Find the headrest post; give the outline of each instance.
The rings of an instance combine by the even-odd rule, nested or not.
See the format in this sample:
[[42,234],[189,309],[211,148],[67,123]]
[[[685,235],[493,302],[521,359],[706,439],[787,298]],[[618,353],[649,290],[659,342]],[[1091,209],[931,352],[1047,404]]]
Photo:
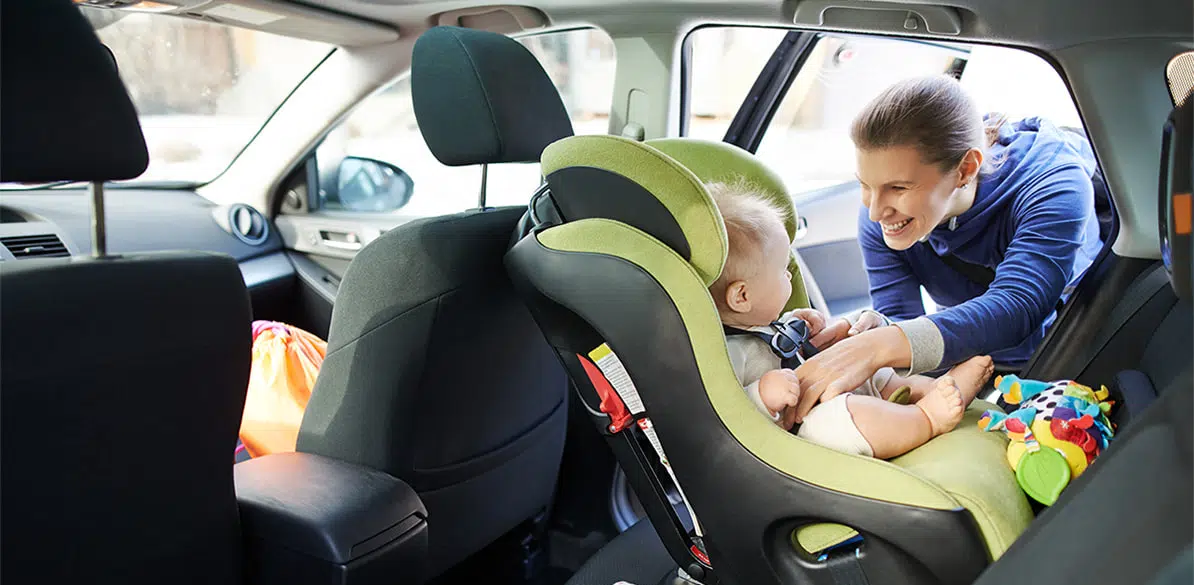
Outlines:
[[104,192],[103,181],[94,181],[89,184],[88,191],[90,196],[92,216],[92,237],[93,257],[100,258],[106,256],[106,227],[104,209]]
[[484,210],[486,206],[487,194],[488,164],[483,163],[481,166],[481,184],[478,202],[478,208]]

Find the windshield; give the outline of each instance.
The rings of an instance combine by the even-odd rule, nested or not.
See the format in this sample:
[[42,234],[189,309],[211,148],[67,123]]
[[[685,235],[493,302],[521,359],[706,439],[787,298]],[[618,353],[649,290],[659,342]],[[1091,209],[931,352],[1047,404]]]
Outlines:
[[293,89],[334,49],[331,45],[170,16],[88,8],[82,8],[101,40],[116,56],[120,74],[139,113],[150,156],[149,168],[136,182],[164,182],[207,183],[224,171]]

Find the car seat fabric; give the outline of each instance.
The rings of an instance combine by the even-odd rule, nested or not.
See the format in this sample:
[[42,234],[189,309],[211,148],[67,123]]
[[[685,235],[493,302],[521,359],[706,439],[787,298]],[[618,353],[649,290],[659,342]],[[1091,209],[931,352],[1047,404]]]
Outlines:
[[[360,251],[342,279],[332,317],[326,358],[300,427],[296,450],[333,457],[387,472],[414,487],[429,511],[429,577],[438,575],[549,507],[554,493],[567,422],[567,378],[513,288],[502,264],[511,236],[526,207],[476,210],[412,221],[388,231]],[[412,98],[419,127],[433,154],[447,165],[536,162],[545,144],[572,133],[563,103],[538,62],[521,43],[503,35],[451,27],[434,27],[415,41],[412,65]]]
[[[957,542],[941,571],[976,574],[988,557],[997,557],[1031,519],[1031,512],[1004,461],[1004,439],[979,431],[973,420],[989,405],[975,404],[968,424],[924,447],[935,454],[893,462],[846,455],[797,439],[761,418],[738,385],[729,363],[722,331],[707,285],[719,274],[725,255],[724,227],[712,201],[693,173],[654,147],[615,137],[575,137],[554,144],[545,150],[542,163],[552,195],[563,209],[582,194],[565,192],[558,179],[572,168],[598,169],[641,187],[671,213],[672,226],[658,219],[648,226],[642,215],[562,216],[573,221],[540,228],[513,249],[506,262],[525,285],[540,320],[560,352],[588,352],[584,344],[604,340],[618,353],[636,383],[683,486],[707,530],[707,541],[715,564],[733,562],[728,571],[736,580],[775,574],[759,568],[768,566],[766,558],[742,565],[741,560],[765,552],[749,550],[754,537],[740,531],[765,528],[742,519],[751,514],[721,514],[728,492],[708,485],[710,469],[719,475],[737,473],[733,497],[740,502],[774,502],[778,519],[789,504],[778,493],[810,495],[805,505],[825,504],[808,521],[791,523],[789,531],[804,525],[829,522],[861,528],[870,539],[898,541],[920,533],[922,542],[910,545],[914,558],[932,557],[932,527],[937,523],[983,535],[978,551]],[[552,322],[561,323],[560,307],[581,317],[592,332],[571,337],[552,331]],[[918,511],[888,526],[876,519],[897,508],[908,512],[910,506]],[[835,494],[854,494],[853,505],[829,505]],[[692,424],[713,424],[706,433],[692,433]],[[734,550],[730,562],[716,551]],[[633,325],[650,323],[650,332]],[[969,477],[950,477],[953,469]],[[727,430],[733,441],[720,440]],[[693,400],[703,392],[708,401]]]
[[[680,138],[666,138],[646,141],[646,144],[659,150],[675,160],[697,175],[702,182],[732,182],[739,179],[745,179],[786,213],[784,224],[790,240],[795,237],[798,223],[798,211],[794,206],[782,178],[743,149],[728,143]],[[783,311],[812,306],[805,280],[807,276],[798,259],[798,255],[794,250],[790,252],[789,270],[792,275],[792,293]]]
[[573,135],[571,121],[555,88],[537,60],[526,47],[504,35],[456,27],[439,26],[426,31],[415,45],[412,56],[411,87],[414,110],[423,136],[433,155],[442,163],[452,166],[536,161],[545,146],[562,137]]
[[[226,255],[166,252],[98,258],[23,259],[0,263],[0,304],[5,342],[0,346],[0,460],[3,476],[0,580],[5,582],[157,584],[239,583],[242,578],[242,541],[232,473],[232,453],[249,373],[250,303],[237,262]],[[69,180],[100,181],[136,178],[149,160],[134,108],[110,58],[77,8],[66,0],[6,3],[0,43],[0,126],[0,180],[33,182]]]
[[6,342],[0,347],[3,396],[0,423],[4,485],[0,495],[3,518],[4,582],[63,583],[239,583],[242,541],[232,478],[232,456],[249,373],[250,304],[236,261],[220,254],[159,253],[101,259],[23,260],[0,263],[0,303]]

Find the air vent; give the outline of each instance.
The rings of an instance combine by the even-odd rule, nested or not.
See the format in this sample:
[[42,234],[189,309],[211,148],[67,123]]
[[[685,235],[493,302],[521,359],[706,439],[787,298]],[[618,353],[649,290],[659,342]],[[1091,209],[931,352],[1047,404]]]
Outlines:
[[0,243],[18,259],[42,257],[69,257],[70,253],[63,242],[56,236],[52,234],[19,236],[0,238]]
[[228,213],[228,228],[231,233],[243,242],[250,245],[259,245],[265,242],[269,235],[269,225],[264,216],[253,207],[242,204],[237,204],[230,207]]

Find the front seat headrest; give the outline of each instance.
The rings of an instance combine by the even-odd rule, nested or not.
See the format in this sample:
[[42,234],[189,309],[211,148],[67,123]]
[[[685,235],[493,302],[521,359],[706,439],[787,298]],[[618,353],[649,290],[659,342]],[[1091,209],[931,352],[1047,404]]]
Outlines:
[[1192,187],[1192,168],[1194,164],[1194,100],[1187,99],[1183,104],[1172,111],[1164,127],[1162,137],[1162,158],[1158,214],[1161,243],[1162,260],[1169,274],[1171,283],[1178,297],[1188,300],[1194,297],[1194,254],[1191,249],[1194,224],[1191,195]]
[[712,284],[720,274],[727,255],[727,236],[722,218],[702,181],[690,170],[662,151],[651,146],[618,136],[594,135],[567,138],[552,144],[543,151],[541,168],[550,189],[552,199],[565,222],[586,219],[613,220],[630,226],[648,234],[673,250],[691,265],[706,285]]
[[430,150],[441,163],[452,166],[517,162],[537,162],[544,148],[550,143],[573,134],[572,125],[558,92],[538,61],[521,43],[504,35],[455,27],[440,26],[428,30],[416,42],[412,53],[411,87],[414,110],[420,130]]
[[0,182],[102,181],[134,179],[148,167],[148,152],[135,109],[107,51],[81,13],[69,0],[37,0],[5,3],[0,38],[0,162]]

